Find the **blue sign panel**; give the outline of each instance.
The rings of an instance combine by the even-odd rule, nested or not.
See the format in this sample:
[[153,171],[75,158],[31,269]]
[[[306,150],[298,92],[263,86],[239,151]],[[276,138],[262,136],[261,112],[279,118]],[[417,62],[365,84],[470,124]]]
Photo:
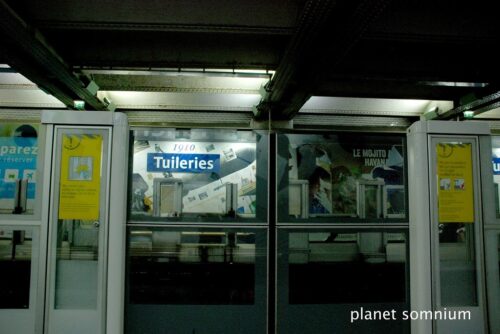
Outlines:
[[28,180],[27,199],[35,199],[36,168],[37,154],[38,153],[37,138],[9,137],[0,137],[0,199],[11,199],[15,198],[16,181],[21,180]]
[[493,165],[493,171],[494,175],[500,175],[500,158],[493,157],[495,158],[492,159]]
[[148,153],[147,158],[147,172],[170,172],[193,173],[209,173],[214,172],[218,173],[220,169],[220,155],[216,154],[186,154],[164,153]]

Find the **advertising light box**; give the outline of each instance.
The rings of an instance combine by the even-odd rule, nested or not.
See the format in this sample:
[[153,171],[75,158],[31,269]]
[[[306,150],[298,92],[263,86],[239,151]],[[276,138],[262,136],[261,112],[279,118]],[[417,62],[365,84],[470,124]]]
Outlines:
[[[298,218],[325,217],[339,217],[367,219],[402,218],[406,217],[405,196],[405,162],[402,136],[392,136],[352,133],[327,133],[323,134],[284,134],[279,136],[280,158],[288,160],[287,169],[279,171],[281,180],[288,177],[288,184],[307,183],[306,195],[295,192],[288,192],[289,208],[305,206],[308,215],[295,216]],[[304,197],[307,202],[304,206]],[[289,215],[294,216],[291,210]]]
[[[27,211],[31,212],[35,198],[36,182],[36,171],[38,152],[38,145],[36,125],[26,124],[7,123],[0,125],[0,211],[4,213],[12,213],[15,205],[16,196],[26,198],[27,202],[27,208],[23,206],[21,213]],[[17,189],[20,183],[26,184],[26,188],[22,187],[22,196]]]
[[[198,137],[179,140],[173,137],[181,135],[189,137],[190,133],[186,130],[168,129],[164,137],[144,136],[134,142],[131,211],[132,215],[171,217],[212,214],[219,215],[235,215],[243,217],[251,217],[255,215],[256,205],[256,140],[252,132],[246,131],[244,139],[238,138],[231,130],[226,137],[224,131],[207,131],[207,135],[201,137],[197,131]],[[206,137],[219,136],[212,140]]]

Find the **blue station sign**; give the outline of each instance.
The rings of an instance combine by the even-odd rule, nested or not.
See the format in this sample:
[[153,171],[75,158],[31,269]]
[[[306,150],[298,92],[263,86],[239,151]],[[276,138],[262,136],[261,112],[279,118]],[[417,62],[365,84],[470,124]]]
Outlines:
[[189,173],[209,173],[213,172],[218,173],[220,169],[220,154],[187,154],[165,153],[147,153],[147,172],[166,172]]
[[493,168],[493,174],[496,175],[500,175],[500,158],[494,157],[492,158]]

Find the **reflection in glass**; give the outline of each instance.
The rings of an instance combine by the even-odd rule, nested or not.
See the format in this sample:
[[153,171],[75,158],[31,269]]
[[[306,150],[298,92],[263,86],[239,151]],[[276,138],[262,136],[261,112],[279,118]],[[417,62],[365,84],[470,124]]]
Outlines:
[[499,190],[500,192],[499,182],[498,184],[495,180],[494,186],[495,202],[496,210],[496,214],[497,218],[500,218],[500,201]]
[[365,180],[357,181],[357,216],[360,218],[383,218],[382,213],[382,197],[383,195],[382,190],[385,186],[382,180],[377,180],[369,181]]
[[[283,203],[281,210],[285,209],[280,215],[280,220],[287,220],[291,218],[304,218],[308,219],[325,217],[371,219],[406,218],[404,167],[404,138],[400,136],[388,136],[345,133],[325,133],[323,134],[283,134],[278,137],[278,181],[279,201]],[[306,193],[297,187],[298,184],[307,184]],[[305,195],[308,201],[306,206],[302,200]],[[308,210],[306,215],[302,214],[304,208]]]
[[384,217],[391,218],[405,218],[405,205],[404,186],[400,185],[386,185],[385,188],[383,203],[384,203]]
[[256,237],[255,233],[216,231],[212,232],[188,231],[170,231],[163,229],[144,229],[132,228],[129,233],[128,273],[129,277],[129,296],[131,304],[149,304],[230,305],[255,304],[255,281]]
[[31,269],[32,235],[31,231],[0,229],[0,309],[24,309],[29,308],[30,283]]
[[289,304],[329,304],[401,302],[406,302],[406,239],[404,234],[400,233],[367,232],[353,233],[338,233],[333,231],[329,232],[304,233],[300,232],[289,233],[288,246],[288,260]]
[[247,131],[201,129],[182,130],[170,129],[160,129],[150,130],[133,130],[133,169],[131,175],[131,186],[130,206],[131,214],[134,219],[157,217],[181,219],[186,218],[205,220],[240,217],[245,218],[255,218],[257,201],[257,144],[259,137],[255,132]]
[[98,223],[93,221],[75,220],[58,220],[57,241],[56,276],[55,309],[95,309],[97,305],[98,250],[98,242],[99,234]]
[[500,218],[500,202],[499,204],[500,198],[499,194],[500,188],[499,190],[500,178],[500,136],[492,136],[492,154],[493,174],[493,178],[495,190],[495,195],[496,213],[498,218]]
[[474,224],[450,223],[439,224],[439,241],[441,304],[443,306],[473,306],[477,305],[476,279],[476,269],[474,245]]

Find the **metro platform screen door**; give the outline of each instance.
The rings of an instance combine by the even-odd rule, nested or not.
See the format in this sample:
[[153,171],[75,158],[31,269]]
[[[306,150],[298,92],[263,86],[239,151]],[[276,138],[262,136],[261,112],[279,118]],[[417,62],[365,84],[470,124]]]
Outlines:
[[47,327],[50,333],[89,333],[89,329],[94,333],[102,333],[104,325],[104,318],[106,270],[106,245],[108,227],[107,200],[107,181],[109,177],[109,146],[110,128],[100,127],[85,128],[81,127],[56,127],[53,165],[55,170],[53,184],[54,189],[51,207],[52,218],[49,224],[49,263]]

